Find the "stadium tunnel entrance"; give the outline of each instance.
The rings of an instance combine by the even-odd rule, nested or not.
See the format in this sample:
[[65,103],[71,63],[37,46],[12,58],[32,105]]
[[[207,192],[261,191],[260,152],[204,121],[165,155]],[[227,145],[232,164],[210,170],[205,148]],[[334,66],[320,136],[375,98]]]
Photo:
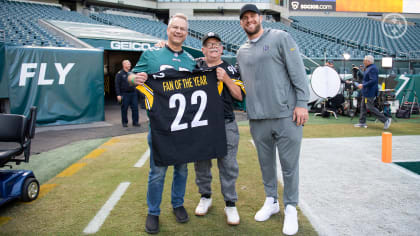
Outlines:
[[135,51],[122,51],[104,50],[104,87],[105,105],[113,104],[117,103],[115,87],[115,77],[118,71],[122,69],[122,60],[129,60],[131,63],[133,69],[143,52]]

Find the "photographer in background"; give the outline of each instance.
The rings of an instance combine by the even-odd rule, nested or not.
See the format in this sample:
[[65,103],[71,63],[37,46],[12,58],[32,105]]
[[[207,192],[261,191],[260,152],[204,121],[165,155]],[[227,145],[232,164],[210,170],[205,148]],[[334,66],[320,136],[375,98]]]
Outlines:
[[363,62],[366,69],[364,73],[363,80],[360,84],[356,82],[355,85],[361,90],[362,94],[362,99],[361,103],[360,112],[359,123],[354,125],[354,127],[360,127],[367,128],[366,120],[367,108],[373,114],[382,122],[384,123],[384,129],[388,129],[391,124],[391,118],[386,118],[384,114],[379,111],[374,105],[375,99],[378,93],[378,76],[379,72],[378,69],[374,63],[374,57],[371,55],[366,55]]

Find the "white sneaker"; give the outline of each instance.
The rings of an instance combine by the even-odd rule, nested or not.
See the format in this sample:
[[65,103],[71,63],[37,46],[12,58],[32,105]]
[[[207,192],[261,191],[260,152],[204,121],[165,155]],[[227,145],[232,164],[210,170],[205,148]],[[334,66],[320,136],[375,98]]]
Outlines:
[[232,225],[238,225],[240,222],[240,218],[236,207],[225,207],[224,210],[227,217],[227,224]]
[[199,216],[203,216],[207,214],[208,210],[212,205],[212,198],[206,198],[202,197],[198,205],[195,210],[195,215]]
[[283,234],[288,235],[293,235],[297,233],[298,231],[298,223],[297,212],[296,207],[295,207],[291,205],[287,205],[284,211],[284,215],[285,215],[284,219],[283,230]]
[[368,126],[364,123],[357,123],[359,124],[354,124],[354,127],[359,128],[368,128]]
[[274,198],[272,197],[267,197],[262,208],[257,212],[254,218],[257,221],[264,221],[268,220],[271,216],[272,215],[278,213],[280,210],[278,200],[275,204],[274,202]]
[[388,118],[385,122],[384,124],[384,128],[385,130],[389,128],[391,124],[392,120],[392,118]]

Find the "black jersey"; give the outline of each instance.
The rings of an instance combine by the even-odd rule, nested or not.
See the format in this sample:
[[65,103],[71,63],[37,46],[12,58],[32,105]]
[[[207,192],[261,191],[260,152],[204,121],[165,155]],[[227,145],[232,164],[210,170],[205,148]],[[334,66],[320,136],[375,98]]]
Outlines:
[[[225,85],[224,87],[224,83],[220,81],[218,81],[218,90],[223,100],[224,106],[224,118],[227,120],[235,120],[234,109],[234,102],[236,101],[232,96],[229,90]],[[234,83],[240,87],[242,94],[244,100],[245,98],[246,93],[245,90],[244,85],[240,77],[240,75],[236,68],[225,61],[223,61],[220,65],[216,66],[223,68]],[[205,61],[201,59],[197,60],[197,67],[204,69],[208,68],[208,67]]]
[[198,71],[192,72],[169,69],[152,74],[149,74],[148,79],[145,85],[136,87],[146,96],[146,106],[149,111],[149,115],[151,128],[153,156],[156,165],[163,166],[192,162],[225,156],[227,152],[223,107],[223,102],[218,92],[217,85],[216,70]]

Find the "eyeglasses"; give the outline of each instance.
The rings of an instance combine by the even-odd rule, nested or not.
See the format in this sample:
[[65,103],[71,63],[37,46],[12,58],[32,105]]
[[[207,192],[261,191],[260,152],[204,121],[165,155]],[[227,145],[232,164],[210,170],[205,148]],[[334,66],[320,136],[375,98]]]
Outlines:
[[220,43],[207,43],[206,46],[208,48],[212,48],[217,47],[215,48],[222,46],[222,44]]

